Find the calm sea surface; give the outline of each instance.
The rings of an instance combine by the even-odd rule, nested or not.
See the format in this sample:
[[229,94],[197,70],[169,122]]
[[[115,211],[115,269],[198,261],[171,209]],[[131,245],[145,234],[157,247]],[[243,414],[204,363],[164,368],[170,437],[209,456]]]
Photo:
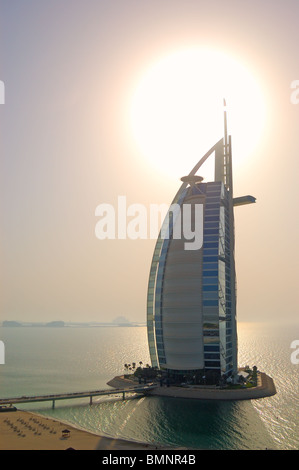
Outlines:
[[[22,409],[32,410],[99,434],[141,441],[208,449],[299,449],[299,366],[291,363],[291,342],[299,337],[299,325],[278,327],[254,323],[241,323],[238,327],[240,366],[248,364],[268,373],[274,380],[278,392],[275,396],[259,400],[227,402],[199,401],[153,397],[144,397],[124,401],[104,398],[94,399],[94,404],[89,407],[89,399],[56,402],[56,410],[51,410],[51,403],[21,405]],[[146,327],[51,328],[27,327],[23,328],[0,328],[0,339],[5,342],[6,364],[0,366],[0,397],[47,394],[108,388],[106,384],[110,379],[124,372],[123,364],[142,361],[145,365],[150,361],[147,346]]]

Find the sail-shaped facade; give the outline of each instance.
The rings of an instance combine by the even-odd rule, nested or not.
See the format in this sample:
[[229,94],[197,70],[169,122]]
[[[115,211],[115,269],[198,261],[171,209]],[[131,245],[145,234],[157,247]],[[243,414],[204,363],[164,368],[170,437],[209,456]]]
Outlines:
[[[216,383],[220,377],[228,377],[237,373],[236,283],[234,249],[234,206],[255,202],[255,198],[249,196],[233,199],[231,138],[226,136],[222,139],[207,152],[193,169],[188,176],[182,178],[182,184],[171,205],[156,243],[150,271],[147,300],[147,318],[148,340],[152,365],[175,375],[200,372],[206,374],[211,371]],[[183,224],[183,216],[185,206],[189,206],[190,223],[195,237],[203,241],[196,249],[188,247],[189,238],[184,235]],[[196,173],[204,162],[211,156],[215,156],[215,174],[214,181],[204,182]],[[202,218],[196,220],[196,210],[200,206]]]

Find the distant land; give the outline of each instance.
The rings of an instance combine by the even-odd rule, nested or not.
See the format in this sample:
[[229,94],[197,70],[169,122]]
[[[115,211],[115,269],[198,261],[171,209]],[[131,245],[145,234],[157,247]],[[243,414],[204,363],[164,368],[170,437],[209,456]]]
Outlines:
[[62,321],[40,322],[29,322],[9,321],[7,320],[2,322],[2,327],[10,327],[14,328],[17,327],[49,327],[53,328],[74,327],[142,327],[146,326],[146,322],[131,322],[123,317],[118,317],[111,322],[66,322]]
[[65,322],[61,321],[54,321],[46,323],[35,323],[31,323],[12,321],[3,321],[2,323],[2,327],[23,327],[27,326],[48,327],[53,327],[57,328],[63,327],[65,326]]

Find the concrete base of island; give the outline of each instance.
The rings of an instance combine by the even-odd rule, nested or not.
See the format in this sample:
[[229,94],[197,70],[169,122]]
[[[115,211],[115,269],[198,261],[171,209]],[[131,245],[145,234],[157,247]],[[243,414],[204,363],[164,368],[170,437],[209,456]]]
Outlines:
[[[160,386],[158,383],[156,388],[148,391],[146,395],[154,396],[158,396],[178,398],[183,398],[203,400],[247,400],[265,398],[276,394],[276,389],[272,378],[262,372],[258,372],[258,377],[257,386],[249,388],[240,388],[236,389],[232,388],[221,388],[209,386],[199,386],[195,385],[185,386]],[[128,379],[123,376],[117,376],[106,384],[114,388],[122,388],[126,387],[130,388],[137,385],[138,382]]]

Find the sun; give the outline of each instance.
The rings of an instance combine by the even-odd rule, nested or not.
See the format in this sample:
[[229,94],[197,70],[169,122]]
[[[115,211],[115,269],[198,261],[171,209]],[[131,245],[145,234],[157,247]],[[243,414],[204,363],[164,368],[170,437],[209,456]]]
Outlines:
[[228,117],[228,130],[233,140],[234,167],[239,166],[255,149],[261,137],[265,121],[265,106],[262,92],[258,82],[252,73],[238,60],[214,49],[192,48],[174,52],[152,64],[142,75],[137,84],[130,102],[129,117],[130,131],[141,155],[145,157],[158,171],[179,177],[189,172],[202,155],[223,136],[223,99],[226,98]]

